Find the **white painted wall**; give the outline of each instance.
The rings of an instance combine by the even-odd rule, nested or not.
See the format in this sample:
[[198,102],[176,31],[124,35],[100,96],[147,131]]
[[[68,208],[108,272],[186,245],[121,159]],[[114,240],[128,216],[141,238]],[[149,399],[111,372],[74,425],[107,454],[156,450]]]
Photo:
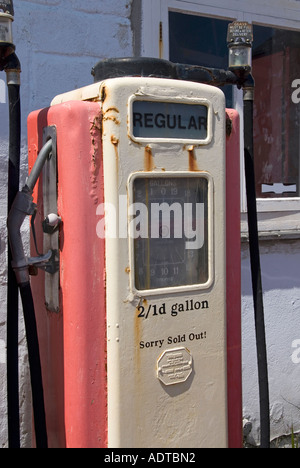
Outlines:
[[[16,52],[21,62],[22,68],[21,80],[22,132],[22,164],[21,187],[24,183],[27,171],[26,122],[28,114],[32,111],[49,105],[52,98],[58,94],[92,83],[91,69],[101,58],[133,56],[133,42],[130,18],[131,12],[131,0],[14,0],[15,18],[13,25],[14,42],[17,47]],[[8,108],[7,104],[6,77],[4,72],[0,72],[0,304],[0,425],[0,447],[7,447],[6,363],[6,323],[6,217],[7,203],[6,199],[8,144]],[[21,319],[20,334],[20,387],[22,445],[26,447],[30,446],[31,436],[31,416],[26,344]]]
[[[290,434],[293,427],[295,431],[300,431],[300,355],[297,351],[300,347],[300,241],[276,241],[261,242],[261,258],[266,328],[269,373],[271,425],[271,432],[272,438]],[[249,439],[252,443],[259,441],[259,410],[256,348],[254,318],[250,269],[248,250],[248,245],[243,243],[242,254],[242,307],[243,329],[243,398],[244,416],[252,422],[253,429]]]
[[[14,40],[17,46],[17,53],[22,65],[21,86],[22,110],[22,169],[21,184],[23,185],[26,175],[26,118],[30,111],[47,106],[55,95],[92,83],[91,68],[99,59],[120,56],[131,56],[135,50],[130,18],[132,0],[15,0]],[[292,359],[296,349],[292,347],[293,342],[300,339],[300,241],[282,240],[278,242],[262,242],[262,263],[270,378],[272,437],[291,432],[291,427],[300,432],[300,363]],[[8,116],[6,88],[3,84],[6,75],[2,72],[0,76],[0,304],[0,380],[2,384],[0,390],[0,446],[7,447],[5,342],[6,342],[6,196],[8,138]],[[256,443],[259,439],[259,421],[256,356],[253,311],[248,246],[243,243],[242,258],[243,351],[243,395],[244,415],[254,424],[250,439]],[[21,319],[20,340],[20,392],[22,423],[22,446],[30,446],[31,419],[26,346]]]

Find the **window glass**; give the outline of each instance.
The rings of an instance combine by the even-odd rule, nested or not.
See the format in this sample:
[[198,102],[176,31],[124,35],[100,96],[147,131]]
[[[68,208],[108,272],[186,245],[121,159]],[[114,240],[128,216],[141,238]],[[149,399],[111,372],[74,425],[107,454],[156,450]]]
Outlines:
[[[259,198],[300,197],[300,173],[299,168],[300,136],[299,132],[300,118],[300,32],[254,25],[253,64],[253,73],[256,85],[254,109],[254,138],[256,181],[256,191]],[[173,12],[169,12],[170,60],[175,62],[195,64],[211,67],[228,68],[227,29],[230,21]],[[233,107],[231,86],[226,86],[224,90],[228,107]]]
[[206,105],[187,104],[169,101],[165,102],[145,101],[137,100],[133,102],[133,136],[138,138],[157,139],[171,138],[174,140],[179,139],[203,141],[207,139],[208,133],[207,125],[208,117],[208,109]]
[[208,194],[209,180],[205,177],[138,177],[133,181],[134,206],[133,218],[130,224],[130,234],[133,239],[134,245],[135,273],[135,285],[137,290],[145,290],[192,285],[205,284],[209,279],[209,255],[208,202],[209,198]]
[[[193,65],[199,65],[214,68],[228,68],[227,32],[229,21],[174,12],[169,12],[170,60],[176,63],[185,63]],[[232,86],[225,86],[221,89],[225,92],[227,106],[232,108]]]
[[300,105],[293,101],[293,90],[292,85],[295,80],[300,78],[300,33],[291,31],[260,26],[254,26],[253,65],[253,74],[255,82],[254,130],[256,189],[258,198],[299,197],[299,141]]

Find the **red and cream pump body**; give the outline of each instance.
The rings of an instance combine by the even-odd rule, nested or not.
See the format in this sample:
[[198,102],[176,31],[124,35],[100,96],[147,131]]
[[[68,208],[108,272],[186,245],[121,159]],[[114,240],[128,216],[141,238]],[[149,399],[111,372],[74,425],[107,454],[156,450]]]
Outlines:
[[37,318],[41,352],[49,446],[58,447],[150,447],[173,448],[198,447],[239,447],[242,443],[241,390],[239,176],[239,118],[236,111],[225,109],[224,92],[212,86],[170,79],[135,77],[109,79],[56,97],[49,108],[33,112],[28,119],[29,167],[33,166],[39,151],[48,138],[55,138],[56,152],[47,162],[34,194],[38,209],[36,225],[53,212],[63,221],[54,232],[37,229],[37,241],[45,250],[56,249],[59,266],[55,274],[45,271],[32,278],[33,293],[39,309]]

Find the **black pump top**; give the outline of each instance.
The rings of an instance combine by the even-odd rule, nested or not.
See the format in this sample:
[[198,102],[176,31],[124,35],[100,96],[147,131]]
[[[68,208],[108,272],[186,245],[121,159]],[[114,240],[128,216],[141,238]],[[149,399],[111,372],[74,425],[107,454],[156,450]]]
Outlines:
[[217,69],[194,65],[174,63],[167,60],[154,58],[142,57],[138,58],[115,58],[103,60],[99,62],[93,67],[91,72],[94,77],[94,83],[108,79],[122,77],[149,77],[174,79],[209,84],[215,86],[222,86],[228,84],[241,86],[245,82],[246,72],[240,79],[238,74],[228,70]]
[[141,58],[119,58],[107,59],[99,62],[93,67],[91,72],[94,77],[94,81],[97,82],[108,79],[113,78],[129,76],[153,77],[162,78],[170,78],[177,79],[176,67],[175,64],[166,60],[153,58],[147,58],[143,57]]

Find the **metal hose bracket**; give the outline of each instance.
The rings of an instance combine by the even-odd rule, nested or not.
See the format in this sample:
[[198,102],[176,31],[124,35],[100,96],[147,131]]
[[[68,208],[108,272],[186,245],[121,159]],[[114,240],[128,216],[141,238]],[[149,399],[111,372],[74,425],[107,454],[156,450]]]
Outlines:
[[51,250],[44,255],[36,257],[26,257],[24,250],[21,233],[21,227],[27,215],[34,215],[37,206],[33,201],[32,194],[36,183],[40,175],[46,160],[52,150],[52,140],[49,140],[41,150],[25,185],[21,191],[17,193],[8,216],[8,234],[12,257],[12,266],[15,272],[18,284],[23,285],[29,282],[29,266],[32,265],[45,269],[48,262],[52,261],[54,257],[53,253]]

